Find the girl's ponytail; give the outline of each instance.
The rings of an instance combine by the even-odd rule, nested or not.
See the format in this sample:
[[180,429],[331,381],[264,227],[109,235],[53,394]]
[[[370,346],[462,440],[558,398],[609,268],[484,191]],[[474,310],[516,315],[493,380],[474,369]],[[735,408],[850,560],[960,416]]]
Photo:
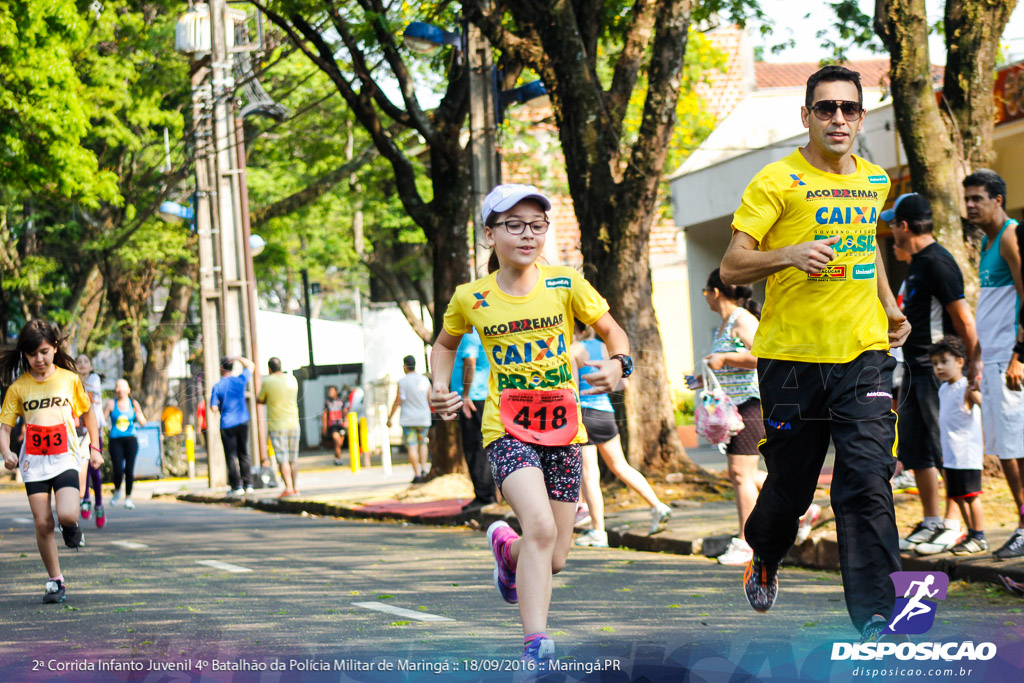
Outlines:
[[487,270],[488,274],[495,272],[500,269],[500,264],[496,252],[492,249],[491,253],[488,260],[487,266]]

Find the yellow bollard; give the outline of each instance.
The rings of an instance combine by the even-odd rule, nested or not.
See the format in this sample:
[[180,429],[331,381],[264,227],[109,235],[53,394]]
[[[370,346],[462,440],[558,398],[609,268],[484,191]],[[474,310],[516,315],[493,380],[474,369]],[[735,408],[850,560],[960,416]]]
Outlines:
[[188,479],[195,479],[195,437],[192,425],[186,425],[185,430],[185,438],[187,465]]
[[361,452],[365,453],[369,450],[368,445],[367,421],[365,417],[359,417],[359,443]]
[[352,472],[356,473],[360,470],[359,456],[360,452],[359,447],[360,443],[358,417],[356,413],[350,411],[348,426],[348,443],[350,458],[350,464]]

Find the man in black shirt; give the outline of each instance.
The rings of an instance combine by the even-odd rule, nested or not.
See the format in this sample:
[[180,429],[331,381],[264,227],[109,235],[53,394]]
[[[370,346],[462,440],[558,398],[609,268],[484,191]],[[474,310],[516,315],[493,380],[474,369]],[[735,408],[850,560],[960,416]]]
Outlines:
[[[924,518],[907,537],[900,540],[901,551],[915,549],[922,554],[941,552],[959,541],[959,524],[944,526],[940,513],[938,474],[942,461],[938,416],[938,382],[933,373],[928,348],[947,334],[958,334],[964,341],[969,358],[973,358],[977,340],[974,317],[965,298],[962,272],[952,255],[934,239],[931,207],[923,196],[913,193],[900,195],[892,209],[882,212],[880,217],[889,223],[896,245],[912,255],[904,287],[904,312],[911,326],[911,332],[903,347],[905,371],[898,412],[899,458],[905,469],[913,469],[924,510]],[[973,360],[964,373],[971,385],[976,386],[980,380]]]

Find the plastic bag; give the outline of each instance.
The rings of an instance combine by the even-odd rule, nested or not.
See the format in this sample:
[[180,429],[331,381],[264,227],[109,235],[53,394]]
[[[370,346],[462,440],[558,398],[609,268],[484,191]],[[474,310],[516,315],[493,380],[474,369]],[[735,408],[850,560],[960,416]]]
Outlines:
[[695,403],[695,424],[697,433],[711,444],[724,448],[734,435],[743,430],[744,424],[738,409],[725,393],[713,371],[708,367],[707,362],[703,360],[703,388],[699,394]]
[[278,485],[273,467],[269,466],[265,467],[259,466],[254,468],[253,475],[254,488],[259,489],[267,489],[276,488]]

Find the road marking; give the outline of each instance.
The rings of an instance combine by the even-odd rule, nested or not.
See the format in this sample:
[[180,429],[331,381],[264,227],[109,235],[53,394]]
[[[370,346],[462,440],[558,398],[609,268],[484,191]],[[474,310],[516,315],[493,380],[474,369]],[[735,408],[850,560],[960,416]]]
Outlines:
[[354,602],[353,605],[371,610],[383,612],[421,621],[428,621],[432,622],[445,621],[453,621],[452,619],[419,611],[415,611],[402,608],[387,604],[375,602]]
[[24,517],[15,517],[11,519],[13,522],[21,524],[32,524],[34,523],[33,519]]
[[241,573],[252,572],[252,569],[216,560],[200,560],[195,563],[229,572],[236,573]]
[[112,541],[112,544],[122,547],[126,549],[144,549],[149,547],[148,545],[141,543],[129,541]]

